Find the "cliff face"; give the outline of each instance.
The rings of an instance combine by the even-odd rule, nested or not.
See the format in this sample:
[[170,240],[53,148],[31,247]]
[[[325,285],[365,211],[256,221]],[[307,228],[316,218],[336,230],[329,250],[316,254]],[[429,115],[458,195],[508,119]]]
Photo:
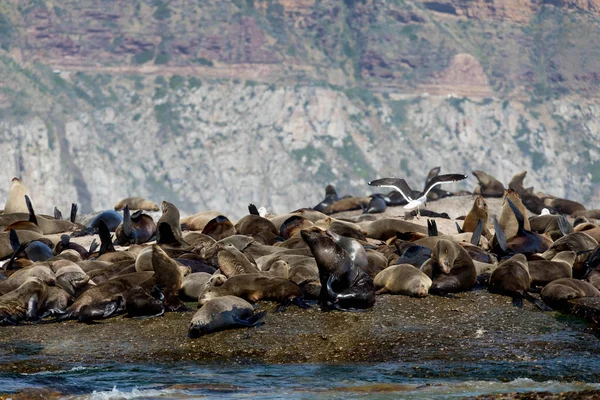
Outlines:
[[[12,176],[20,176],[28,185],[40,209],[50,211],[55,204],[64,209],[75,200],[86,210],[108,208],[123,196],[136,195],[173,201],[186,213],[216,208],[240,217],[250,201],[281,212],[319,202],[325,185],[332,182],[340,193],[370,193],[366,181],[384,175],[406,176],[411,184],[419,188],[429,168],[440,164],[445,172],[466,172],[482,168],[506,183],[518,170],[529,169],[527,184],[550,193],[585,202],[588,207],[600,207],[595,185],[600,179],[597,163],[600,108],[597,101],[600,78],[600,23],[598,1],[458,1],[263,1],[203,2],[202,7],[163,1],[114,2],[113,10],[99,1],[23,2],[9,1],[0,11],[0,109],[0,151],[6,158],[0,173],[0,199],[4,197]],[[473,189],[474,178],[461,187]]]

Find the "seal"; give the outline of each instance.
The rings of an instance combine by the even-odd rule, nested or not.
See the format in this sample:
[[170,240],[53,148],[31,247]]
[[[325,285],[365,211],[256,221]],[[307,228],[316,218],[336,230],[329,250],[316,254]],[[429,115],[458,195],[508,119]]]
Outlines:
[[575,232],[562,237],[554,242],[542,255],[547,260],[551,260],[559,253],[565,251],[574,251],[577,255],[573,265],[573,277],[577,278],[582,277],[588,270],[585,264],[594,249],[598,246],[598,242],[590,236],[584,232]]
[[249,261],[247,257],[232,244],[228,244],[224,245],[219,245],[218,260],[218,264],[222,273],[229,278],[235,275],[254,273],[258,273],[259,269],[254,264]]
[[373,221],[363,222],[359,223],[359,226],[366,231],[366,236],[373,239],[386,240],[396,236],[396,231],[405,232],[415,232],[427,235],[428,232],[426,227],[414,223],[392,218],[383,218]]
[[217,211],[206,211],[198,213],[180,219],[180,225],[187,230],[194,231],[202,231],[208,222],[213,219],[222,214],[221,212]]
[[503,231],[506,239],[508,241],[517,235],[519,224],[512,208],[508,200],[510,200],[518,209],[524,217],[523,228],[528,231],[531,231],[531,227],[528,219],[527,218],[527,212],[518,194],[513,189],[509,189],[503,201],[501,215],[499,220],[499,224]]
[[306,218],[298,215],[292,215],[282,223],[279,229],[279,236],[285,240],[289,239],[302,230],[311,226],[315,223]]
[[[477,171],[472,171],[473,174],[478,181],[479,185],[479,194],[485,197],[503,197],[505,190],[504,185],[494,177],[480,170],[475,170]],[[474,190],[477,191],[477,189]]]
[[145,199],[141,197],[128,197],[121,200],[115,204],[114,209],[115,211],[119,211],[123,210],[127,205],[130,210],[141,210],[146,211],[157,212],[160,210],[159,206],[155,203],[149,200]]
[[325,191],[325,196],[324,200],[314,207],[312,208],[315,210],[321,212],[325,212],[328,206],[329,206],[339,199],[339,198],[335,189],[333,185],[327,185]]
[[323,212],[328,215],[337,213],[342,212],[356,210],[361,210],[365,209],[368,205],[371,199],[370,197],[349,197],[338,200],[327,206]]
[[182,285],[183,278],[177,263],[172,259],[155,243],[152,247],[152,264],[154,272],[153,278],[161,290],[164,296],[164,304],[166,309],[170,311],[185,310],[186,308],[181,301],[178,296],[179,291]]
[[199,309],[193,317],[189,325],[188,334],[188,338],[196,338],[214,332],[241,326],[247,327],[257,325],[264,317],[266,313],[262,312],[254,314],[254,309],[252,305],[246,301],[236,296],[224,296],[209,301]]
[[187,299],[197,301],[199,297],[204,290],[212,275],[208,273],[204,272],[198,272],[187,275],[183,280],[182,285],[180,291],[180,295]]
[[477,196],[474,202],[473,206],[465,218],[462,228],[462,232],[475,232],[478,223],[481,219],[483,222],[482,233],[487,239],[491,238],[491,234],[487,226],[488,222],[488,206],[483,197],[481,196]]
[[199,305],[203,306],[210,300],[220,297],[231,295],[239,297],[251,302],[256,302],[260,300],[268,300],[278,302],[285,306],[294,303],[304,308],[308,308],[302,301],[303,293],[299,286],[288,279],[276,277],[271,277],[260,274],[241,274],[229,278],[219,286],[207,285],[205,289],[198,298]]
[[330,230],[327,230],[326,233],[332,240],[348,253],[354,265],[355,266],[360,268],[364,271],[368,268],[369,262],[365,248],[356,240],[350,237],[342,236]]
[[389,267],[378,273],[374,280],[375,288],[377,289],[376,294],[383,294],[387,293],[404,295],[414,297],[426,297],[432,284],[432,280],[420,270],[409,264],[402,264]]
[[571,278],[562,278],[553,281],[548,284],[542,289],[541,294],[542,300],[551,307],[555,309],[568,309],[569,305],[569,300],[571,300],[583,297],[600,297],[600,291],[591,284],[592,283]]
[[31,277],[26,280],[17,288],[9,293],[0,296],[0,325],[13,325],[24,320],[33,320],[37,319],[38,309],[44,302],[46,295],[46,285],[39,278]]
[[157,226],[157,244],[166,244],[175,246],[188,245],[183,238],[180,222],[180,213],[177,207],[171,203],[163,201],[161,205],[163,214],[158,221]]
[[507,295],[513,297],[513,305],[517,307],[523,307],[523,300],[530,287],[532,279],[529,272],[527,258],[522,254],[516,254],[511,258],[500,263],[494,271],[490,275],[488,283],[488,288],[489,292]]
[[386,211],[387,205],[386,198],[389,202],[389,198],[382,194],[378,193],[370,196],[371,199],[368,204],[363,210],[363,214],[371,214],[382,213]]
[[235,225],[234,227],[237,234],[253,236],[265,232],[269,232],[275,235],[279,234],[278,230],[271,221],[265,218],[258,215],[249,214],[240,219]]
[[140,244],[145,243],[155,236],[157,228],[153,218],[139,211],[132,215],[128,205],[125,205],[123,212],[123,222],[116,228],[115,233],[117,243],[122,246],[127,246],[133,244]]
[[544,198],[543,201],[546,206],[554,209],[557,213],[571,215],[575,213],[582,213],[586,211],[586,207],[579,203],[571,200],[560,198],[552,197]]
[[155,285],[149,292],[147,289],[137,286],[127,292],[125,296],[125,305],[126,317],[140,319],[144,319],[162,315],[164,314],[165,310],[163,303],[164,298],[159,288]]
[[532,281],[531,286],[543,286],[557,279],[564,278],[572,278],[573,272],[572,267],[577,255],[572,251],[565,251],[559,253],[550,260],[532,260],[528,261],[528,266]]
[[329,237],[323,233],[319,228],[307,230],[301,230],[301,236],[309,247],[316,261],[319,271],[319,277],[321,285],[321,291],[319,297],[319,303],[322,310],[329,310],[333,308],[344,311],[369,308],[375,304],[375,291],[372,278],[354,264],[349,254],[338,245]]
[[29,196],[29,191],[21,181],[16,177],[14,177],[11,182],[7,195],[6,203],[4,207],[4,214],[21,213],[28,213],[28,208],[25,202],[25,195]]
[[211,237],[218,241],[236,234],[234,226],[228,218],[222,215],[219,215],[209,221],[203,228],[201,233]]
[[0,282],[0,294],[6,294],[22,285],[27,279],[35,277],[47,285],[54,286],[56,282],[56,277],[52,270],[47,265],[38,265],[34,264],[32,266],[18,270],[12,274],[5,280]]
[[440,239],[432,250],[431,259],[421,266],[421,271],[428,275],[433,281],[430,290],[431,293],[454,293],[471,290],[477,282],[477,271],[473,261],[465,249],[457,243],[446,239]]

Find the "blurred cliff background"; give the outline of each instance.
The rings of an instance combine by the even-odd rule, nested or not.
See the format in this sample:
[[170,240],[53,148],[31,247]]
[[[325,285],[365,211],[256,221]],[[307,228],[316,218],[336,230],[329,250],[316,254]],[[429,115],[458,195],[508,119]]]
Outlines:
[[29,188],[40,211],[49,213],[55,205],[67,211],[70,202],[78,202],[83,212],[108,208],[123,197],[138,195],[155,201],[170,200],[186,214],[216,208],[239,218],[250,201],[277,213],[316,204],[323,198],[325,184],[334,183],[340,195],[372,193],[366,182],[381,176],[401,176],[418,189],[431,166],[442,166],[442,173],[466,173],[470,179],[454,187],[472,190],[476,181],[469,172],[480,168],[507,184],[514,173],[528,169],[526,186],[582,202],[589,208],[600,208],[600,147],[600,0],[410,0],[269,0],[197,1],[5,0],[0,5],[0,199],[4,199],[13,175],[20,177]]

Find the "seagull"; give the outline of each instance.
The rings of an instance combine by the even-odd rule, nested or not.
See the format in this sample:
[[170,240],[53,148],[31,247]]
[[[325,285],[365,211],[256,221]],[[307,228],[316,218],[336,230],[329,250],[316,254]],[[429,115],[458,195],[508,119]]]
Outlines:
[[410,197],[412,191],[404,179],[391,177],[379,179],[369,182],[369,186],[388,187],[397,190],[405,199],[408,203],[403,207],[408,210],[417,209],[417,215],[420,217],[419,207],[425,203],[427,199],[427,194],[436,186],[448,182],[454,182],[466,179],[468,176],[461,174],[447,174],[435,176],[428,182],[423,192],[419,194],[417,200]]

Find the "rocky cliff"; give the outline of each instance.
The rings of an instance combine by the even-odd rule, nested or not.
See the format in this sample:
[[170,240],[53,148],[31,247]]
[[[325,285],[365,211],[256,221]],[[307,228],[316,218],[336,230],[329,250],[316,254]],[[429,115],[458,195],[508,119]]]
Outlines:
[[[4,197],[12,176],[20,176],[30,188],[40,209],[49,212],[55,204],[65,209],[76,200],[85,211],[110,207],[119,199],[133,194],[177,203],[185,213],[217,208],[239,218],[251,201],[279,212],[315,204],[322,198],[325,184],[334,183],[341,193],[370,193],[367,180],[386,175],[404,176],[413,186],[420,187],[429,168],[440,164],[447,173],[484,169],[506,183],[518,171],[528,169],[527,186],[584,202],[589,207],[600,207],[598,149],[600,110],[600,9],[598,1],[412,1],[326,0],[202,2],[202,6],[173,1],[104,1],[10,1],[0,6],[0,150],[4,160],[0,175],[0,200]],[[472,189],[476,180],[470,179],[459,187]]]

